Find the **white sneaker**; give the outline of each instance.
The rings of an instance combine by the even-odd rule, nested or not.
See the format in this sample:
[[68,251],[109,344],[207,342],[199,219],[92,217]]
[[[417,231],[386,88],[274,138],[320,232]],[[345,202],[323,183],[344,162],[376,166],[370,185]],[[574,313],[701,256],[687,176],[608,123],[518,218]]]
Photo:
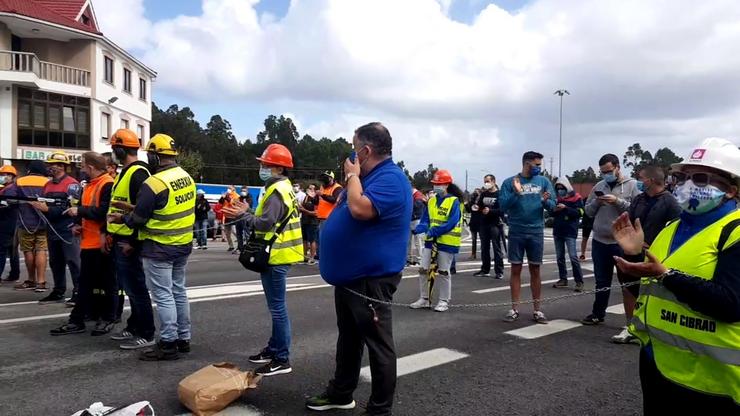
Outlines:
[[516,321],[519,317],[519,312],[513,309],[509,311],[508,311],[506,315],[503,320],[506,322],[512,322]]
[[627,327],[624,327],[620,333],[612,337],[611,339],[613,343],[622,344],[627,344],[631,343],[637,339],[636,337],[629,333]]
[[534,311],[533,318],[534,321],[539,324],[547,324],[548,322],[547,318],[546,317],[543,312],[539,311]]
[[434,311],[439,312],[445,312],[449,310],[449,305],[448,301],[442,300],[440,300],[438,304],[434,307]]
[[412,309],[414,309],[429,308],[431,305],[429,299],[424,298],[420,298],[415,302],[408,306]]

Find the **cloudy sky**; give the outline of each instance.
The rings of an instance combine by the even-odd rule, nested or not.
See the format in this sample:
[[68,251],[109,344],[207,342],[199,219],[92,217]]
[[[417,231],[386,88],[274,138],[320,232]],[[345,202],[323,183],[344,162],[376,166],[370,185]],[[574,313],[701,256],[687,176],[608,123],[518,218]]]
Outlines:
[[595,165],[600,155],[609,151],[621,156],[629,144],[638,142],[651,151],[667,145],[683,156],[705,136],[740,138],[740,2],[733,0],[704,2],[677,0],[622,0],[606,1],[550,0],[178,0],[94,0],[101,30],[111,39],[131,51],[159,73],[153,98],[162,108],[174,103],[191,106],[203,123],[214,113],[229,118],[239,139],[254,138],[267,114],[289,114],[303,133],[317,137],[351,137],[354,128],[368,121],[384,121],[394,137],[394,159],[404,160],[413,172],[431,163],[451,170],[461,185],[467,168],[473,186],[486,171],[505,178],[518,170],[523,151],[538,150],[558,169],[558,99],[552,92],[563,87],[571,92],[564,103],[563,173]]

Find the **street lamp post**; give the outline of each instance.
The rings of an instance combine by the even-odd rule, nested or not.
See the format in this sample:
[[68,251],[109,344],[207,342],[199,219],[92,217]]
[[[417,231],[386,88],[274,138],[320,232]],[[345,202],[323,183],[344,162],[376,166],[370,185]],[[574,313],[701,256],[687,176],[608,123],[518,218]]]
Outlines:
[[559,136],[559,164],[558,177],[562,177],[562,126],[563,104],[563,96],[567,94],[567,95],[571,95],[568,91],[564,89],[560,89],[556,91],[555,90],[554,95],[558,95],[560,98],[560,113]]

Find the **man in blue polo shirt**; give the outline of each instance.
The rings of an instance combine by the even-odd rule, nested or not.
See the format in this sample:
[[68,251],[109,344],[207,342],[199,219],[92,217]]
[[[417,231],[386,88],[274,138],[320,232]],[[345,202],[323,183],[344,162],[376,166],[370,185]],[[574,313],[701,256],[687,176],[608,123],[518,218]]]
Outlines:
[[409,181],[392,160],[392,139],[388,130],[380,123],[371,123],[356,129],[353,141],[356,157],[345,161],[346,188],[334,210],[325,223],[320,236],[320,269],[323,279],[335,286],[335,303],[339,334],[338,338],[335,374],[324,393],[308,400],[306,406],[311,410],[350,409],[355,407],[353,393],[357,386],[365,343],[368,347],[372,379],[372,391],[367,407],[367,413],[373,415],[390,415],[396,384],[396,356],[392,332],[392,318],[390,306],[365,299],[349,291],[354,291],[374,299],[390,302],[399,283],[406,260],[406,246],[409,238],[412,209],[412,196]]

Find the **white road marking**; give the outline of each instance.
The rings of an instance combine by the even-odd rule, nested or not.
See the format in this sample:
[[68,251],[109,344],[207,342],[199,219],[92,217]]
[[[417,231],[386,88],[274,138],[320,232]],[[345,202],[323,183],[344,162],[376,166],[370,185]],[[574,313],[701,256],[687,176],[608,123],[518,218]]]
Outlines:
[[536,324],[529,326],[505,332],[503,333],[525,339],[534,339],[542,337],[582,326],[582,324],[577,322],[566,320],[557,319],[551,321],[547,324]]
[[[236,405],[234,406],[230,406],[220,412],[213,415],[214,416],[258,416],[263,414],[253,406],[241,405]],[[185,413],[177,416],[192,416],[192,413]]]
[[624,305],[620,303],[609,307],[606,310],[607,313],[622,315],[626,314],[625,313]]
[[[506,286],[502,286],[493,288],[476,290],[472,293],[481,294],[490,293],[494,292],[511,290],[508,285]],[[557,282],[560,279],[554,279],[550,280],[545,280],[541,282],[543,286],[544,285]],[[529,283],[524,283],[520,286],[528,287],[532,285]],[[589,278],[595,276],[592,274],[582,276],[585,278]]]
[[[455,350],[444,348],[435,349],[403,357],[397,360],[397,377],[399,377],[449,363],[468,357],[469,355]],[[370,366],[366,366],[361,369],[360,378],[366,382],[371,382]]]

